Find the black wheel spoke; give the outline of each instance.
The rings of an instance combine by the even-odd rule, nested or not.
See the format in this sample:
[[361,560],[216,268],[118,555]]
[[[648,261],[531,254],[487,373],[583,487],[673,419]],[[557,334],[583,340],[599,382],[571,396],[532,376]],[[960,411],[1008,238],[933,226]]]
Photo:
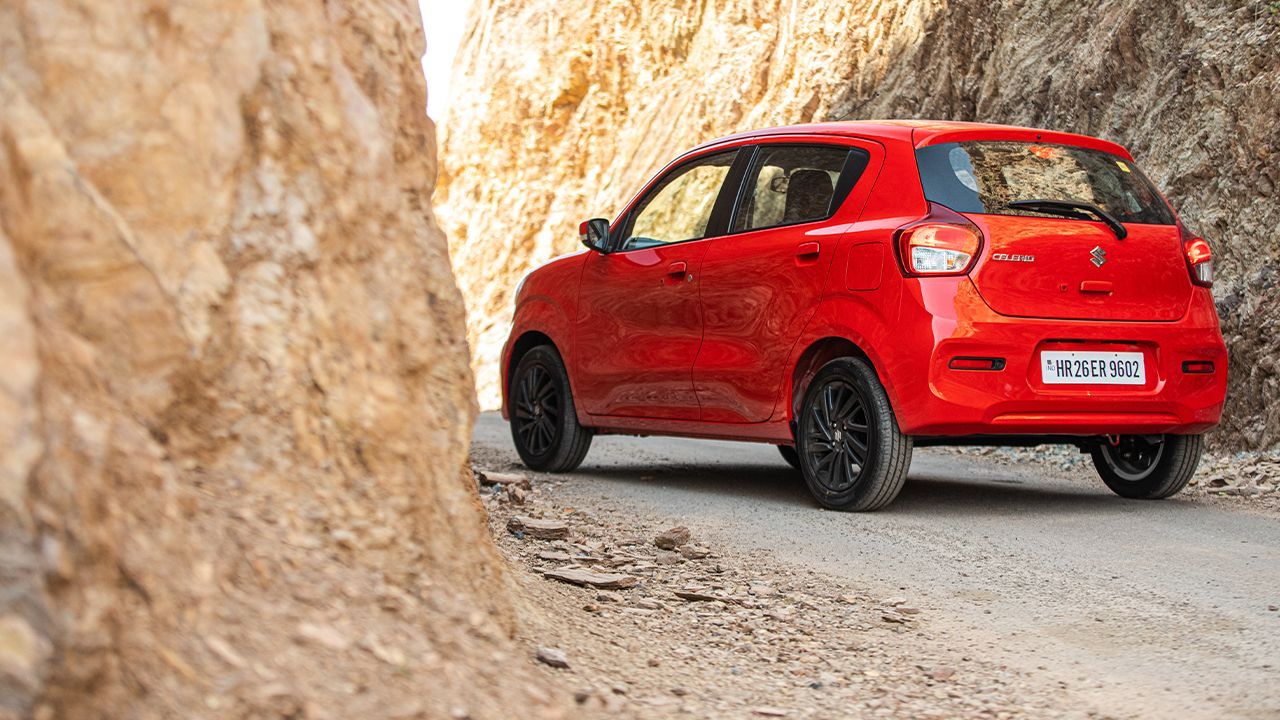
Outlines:
[[541,426],[541,430],[544,440],[544,449],[551,446],[553,438],[552,428],[544,421]]
[[832,443],[820,438],[810,439],[810,449],[815,452],[824,454],[832,452],[836,450],[836,446]]
[[814,468],[815,472],[822,473],[826,473],[830,471],[830,464],[837,456],[839,454],[833,451],[828,451],[815,463]]
[[832,488],[836,483],[839,470],[838,465],[838,453],[832,453],[827,459],[823,470],[819,472],[815,471],[821,485],[826,488]]
[[847,459],[847,453],[844,451],[834,454],[836,458],[835,468],[836,472],[830,489],[834,491],[839,491],[845,489],[850,483],[850,468]]
[[535,394],[534,392],[535,388],[535,375],[532,371],[523,379],[524,395],[527,401],[531,403],[533,402]]
[[847,422],[851,423],[853,419],[863,415],[863,406],[861,398],[856,393],[852,393],[847,408],[847,412],[843,414]]
[[851,456],[860,467],[865,461],[867,456],[867,444],[854,435],[850,435],[850,441],[848,446]]
[[829,444],[835,441],[828,422],[822,416],[820,409],[815,407],[812,412],[813,422],[813,426],[825,441]]
[[856,393],[846,391],[842,388],[837,412],[837,416],[842,419],[848,419],[853,417],[855,411],[859,405],[859,401]]
[[524,425],[521,429],[521,434],[524,444],[528,449],[532,450],[537,443],[537,425],[531,422]]

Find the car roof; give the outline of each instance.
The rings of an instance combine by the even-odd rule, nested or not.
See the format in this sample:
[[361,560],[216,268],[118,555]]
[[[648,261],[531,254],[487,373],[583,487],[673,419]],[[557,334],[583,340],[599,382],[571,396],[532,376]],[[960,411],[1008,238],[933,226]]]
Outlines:
[[917,148],[936,144],[966,140],[1004,140],[1055,143],[1096,149],[1132,160],[1130,153],[1118,144],[1090,136],[1044,129],[985,123],[954,121],[900,119],[892,120],[841,121],[791,125],[759,129],[735,134],[705,143],[689,152],[693,152],[723,144],[759,138],[793,135],[826,135],[856,137],[912,143]]

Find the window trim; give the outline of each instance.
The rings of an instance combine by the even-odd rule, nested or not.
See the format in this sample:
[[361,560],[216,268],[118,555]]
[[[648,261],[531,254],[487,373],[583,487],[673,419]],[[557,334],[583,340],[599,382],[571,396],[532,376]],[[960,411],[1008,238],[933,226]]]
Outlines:
[[[834,142],[827,143],[810,141],[798,142],[781,139],[777,142],[764,142],[753,145],[751,161],[741,179],[738,195],[731,211],[726,235],[736,235],[828,221],[837,214],[851,195],[854,188],[870,166],[871,154],[867,149],[857,145]],[[834,187],[831,204],[826,215],[820,218],[807,219],[753,228],[737,230],[733,227],[749,188],[754,186],[748,181],[756,176],[752,173],[758,173],[757,159],[761,157],[763,148],[779,146],[794,147],[833,148],[846,150],[846,156]]]
[[[727,148],[719,148],[688,158],[652,179],[633,202],[616,225],[618,229],[610,233],[610,253],[625,253],[667,247],[727,236],[732,219],[732,213],[736,200],[726,208],[726,197],[736,198],[740,193],[747,162],[753,157],[753,146],[735,146]],[[727,173],[714,201],[707,225],[707,232],[704,236],[641,248],[627,248],[621,247],[631,232],[636,213],[667,178],[693,164],[718,155],[725,155],[734,154]],[[726,191],[735,183],[737,187],[728,197]]]

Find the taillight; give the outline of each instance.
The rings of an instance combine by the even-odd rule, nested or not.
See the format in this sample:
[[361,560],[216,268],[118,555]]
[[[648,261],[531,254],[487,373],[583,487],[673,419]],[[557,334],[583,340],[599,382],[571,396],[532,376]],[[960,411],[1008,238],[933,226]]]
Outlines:
[[1195,284],[1205,287],[1209,287],[1213,284],[1214,274],[1212,252],[1210,246],[1202,237],[1192,237],[1184,241],[1184,252],[1192,280]]
[[899,258],[904,270],[908,275],[929,276],[965,274],[972,267],[982,246],[982,237],[980,231],[962,216],[942,206],[931,203],[929,215],[921,220],[902,227],[896,233]]

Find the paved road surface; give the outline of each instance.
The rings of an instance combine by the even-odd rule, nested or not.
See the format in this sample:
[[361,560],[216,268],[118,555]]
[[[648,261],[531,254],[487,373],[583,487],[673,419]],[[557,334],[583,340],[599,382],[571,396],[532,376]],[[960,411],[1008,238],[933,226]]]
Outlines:
[[[563,494],[588,506],[592,497],[624,502],[687,525],[712,542],[770,551],[779,560],[851,579],[874,593],[906,596],[926,610],[930,630],[949,646],[973,647],[973,653],[1065,685],[1082,704],[1124,717],[1280,718],[1280,612],[1268,609],[1280,604],[1280,519],[1183,498],[1157,502],[1125,501],[1110,494],[1092,474],[1003,466],[938,450],[916,450],[909,481],[894,505],[876,514],[847,514],[822,511],[812,504],[799,476],[767,445],[661,438],[598,437],[582,468],[570,477]],[[513,452],[505,421],[495,414],[483,414],[476,425],[475,442]]]

